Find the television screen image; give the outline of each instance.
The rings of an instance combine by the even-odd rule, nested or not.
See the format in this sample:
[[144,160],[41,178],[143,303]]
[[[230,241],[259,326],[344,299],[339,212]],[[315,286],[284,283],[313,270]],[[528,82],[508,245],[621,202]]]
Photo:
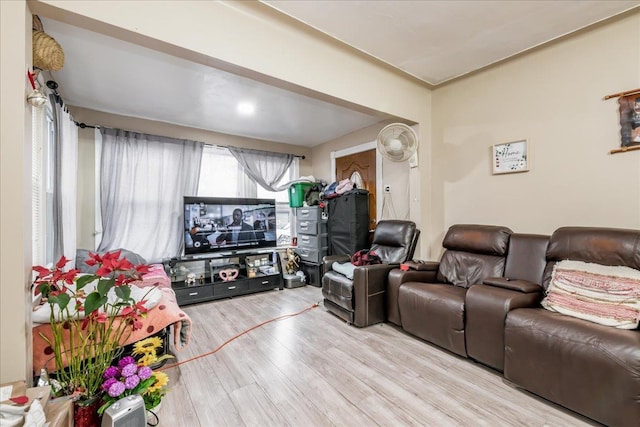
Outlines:
[[226,198],[196,197],[184,197],[184,219],[185,255],[206,253],[210,252],[275,247],[277,243],[276,238],[276,204],[274,199]]

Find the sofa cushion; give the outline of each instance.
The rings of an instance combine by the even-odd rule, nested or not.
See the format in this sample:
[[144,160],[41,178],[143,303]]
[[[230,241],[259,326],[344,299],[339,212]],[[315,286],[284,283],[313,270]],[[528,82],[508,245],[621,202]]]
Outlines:
[[464,317],[465,297],[467,289],[446,284],[406,282],[399,289],[398,302],[400,315],[403,329],[407,332],[462,356],[466,356],[464,333]]
[[640,395],[640,331],[612,328],[539,308],[519,308],[509,312],[505,324],[505,358],[504,373],[507,380],[536,394],[607,425],[637,427],[640,416],[640,405],[637,400]]
[[541,303],[543,307],[549,310],[608,326],[612,326],[623,329],[636,329],[640,320],[640,271],[628,267],[620,266],[615,267],[577,261],[564,260],[555,265],[545,299]]
[[345,310],[352,311],[354,306],[353,301],[353,281],[341,274],[335,271],[329,271],[324,274],[322,281],[323,281],[322,293],[325,299],[330,301]]
[[474,284],[480,284],[486,279],[492,277],[498,277],[503,275],[505,263],[505,258],[499,256],[471,253],[451,250],[447,250],[443,255],[439,265],[437,277],[438,281],[448,283],[465,288],[467,288]]
[[455,224],[449,228],[443,240],[443,247],[449,250],[453,250],[501,256],[506,256],[510,236],[512,232],[509,228],[500,226],[459,224]]

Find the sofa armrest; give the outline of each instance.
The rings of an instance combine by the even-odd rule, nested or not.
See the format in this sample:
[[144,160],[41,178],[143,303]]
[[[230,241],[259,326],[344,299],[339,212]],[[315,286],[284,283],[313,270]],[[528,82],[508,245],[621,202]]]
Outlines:
[[[521,282],[521,286],[517,285],[512,288],[497,286],[490,284],[480,284],[471,286],[468,290],[465,297],[465,337],[468,355],[475,360],[501,371],[504,369],[504,331],[507,314],[513,309],[527,307],[538,307],[542,294],[540,286],[526,281],[510,280],[504,282],[510,284]],[[532,285],[537,286],[538,291],[524,292],[518,288],[533,289]],[[493,283],[502,283],[502,281],[491,281]]]
[[432,261],[413,260],[407,261],[403,264],[407,266],[409,270],[424,271],[437,271],[439,267],[439,262]]
[[535,283],[525,280],[516,280],[503,277],[496,277],[492,278],[484,279],[483,284],[495,287],[516,291],[523,293],[535,293],[542,292],[542,288],[539,284]]
[[421,270],[412,270],[404,271],[398,268],[394,269],[389,272],[386,296],[386,302],[387,320],[401,327],[401,321],[398,303],[399,290],[402,284],[408,282],[437,283],[437,272],[439,263],[435,262],[424,262],[424,267],[429,269]]
[[374,293],[386,291],[386,284],[388,279],[388,275],[390,271],[399,267],[399,264],[377,264],[373,265],[358,266],[354,270],[354,286],[357,286],[362,283],[367,283],[370,293],[374,292]]
[[351,261],[350,260],[350,256],[348,255],[328,255],[330,256],[325,256],[323,259],[323,267],[324,267],[323,271],[326,272],[331,271],[332,267],[332,264],[335,262],[342,263]]

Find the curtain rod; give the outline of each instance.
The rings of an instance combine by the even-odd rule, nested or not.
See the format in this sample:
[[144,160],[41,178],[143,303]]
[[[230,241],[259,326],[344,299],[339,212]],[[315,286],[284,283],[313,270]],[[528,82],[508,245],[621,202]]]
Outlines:
[[[86,128],[98,129],[101,126],[88,125],[82,122],[79,122],[74,120],[74,123],[79,127],[83,129]],[[223,148],[230,148],[230,146],[204,142],[204,144],[218,147]],[[301,155],[293,154],[293,156],[299,158],[303,160],[306,159],[306,155]],[[257,151],[265,151],[263,150],[254,150]]]
[[621,92],[609,95],[604,96],[604,100],[606,100],[617,97],[621,97],[636,94],[636,93],[640,94],[640,88],[636,89],[630,90],[629,91]]
[[[232,148],[232,147],[232,146],[216,144],[212,143],[206,143],[205,141],[205,144],[210,145],[221,148]],[[256,151],[260,151],[269,153],[269,151],[256,149],[241,147],[233,147],[234,148],[242,148],[248,150]],[[294,157],[300,158],[304,160],[307,156],[301,155],[293,154]]]

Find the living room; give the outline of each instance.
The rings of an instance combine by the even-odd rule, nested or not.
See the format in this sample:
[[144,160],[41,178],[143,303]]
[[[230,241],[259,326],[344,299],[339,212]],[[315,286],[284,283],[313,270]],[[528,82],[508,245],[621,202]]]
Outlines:
[[[640,87],[640,13],[636,10],[472,75],[432,89],[394,71],[358,56],[348,56],[340,46],[328,44],[252,4],[217,8],[213,17],[206,4],[193,3],[187,11],[167,3],[155,4],[154,10],[132,8],[113,10],[105,3],[43,1],[3,5],[3,33],[24,34],[10,50],[3,49],[2,200],[2,383],[28,375],[29,339],[25,324],[6,324],[9,318],[22,318],[28,309],[25,289],[29,288],[31,238],[28,203],[30,191],[29,179],[17,180],[9,177],[28,176],[30,165],[24,161],[30,112],[24,101],[24,64],[30,63],[31,13],[94,26],[105,32],[123,32],[128,39],[185,55],[192,55],[241,68],[373,110],[384,112],[419,124],[419,168],[411,183],[418,198],[407,203],[422,232],[417,258],[434,261],[440,257],[443,236],[450,225],[459,223],[500,224],[521,232],[549,234],[564,224],[640,229],[640,164],[637,151],[610,155],[609,151],[619,146],[619,121],[616,100],[603,101],[603,96]],[[309,158],[301,163],[300,173],[326,178],[330,177],[330,152],[373,140],[382,126],[375,126],[300,152]],[[530,142],[531,167],[526,174],[491,175],[489,150],[492,145],[524,138]],[[86,110],[77,112],[79,121],[131,129],[131,119]],[[134,126],[143,132],[158,133],[158,123],[138,121]],[[246,38],[229,40],[229,28],[246,28]],[[275,47],[291,53],[270,58],[261,53]],[[166,125],[160,134],[171,136],[180,130]],[[186,36],[196,27],[202,34],[196,38]],[[25,142],[7,147],[9,140]],[[93,132],[84,129],[85,138]],[[164,27],[157,22],[172,22]]]

